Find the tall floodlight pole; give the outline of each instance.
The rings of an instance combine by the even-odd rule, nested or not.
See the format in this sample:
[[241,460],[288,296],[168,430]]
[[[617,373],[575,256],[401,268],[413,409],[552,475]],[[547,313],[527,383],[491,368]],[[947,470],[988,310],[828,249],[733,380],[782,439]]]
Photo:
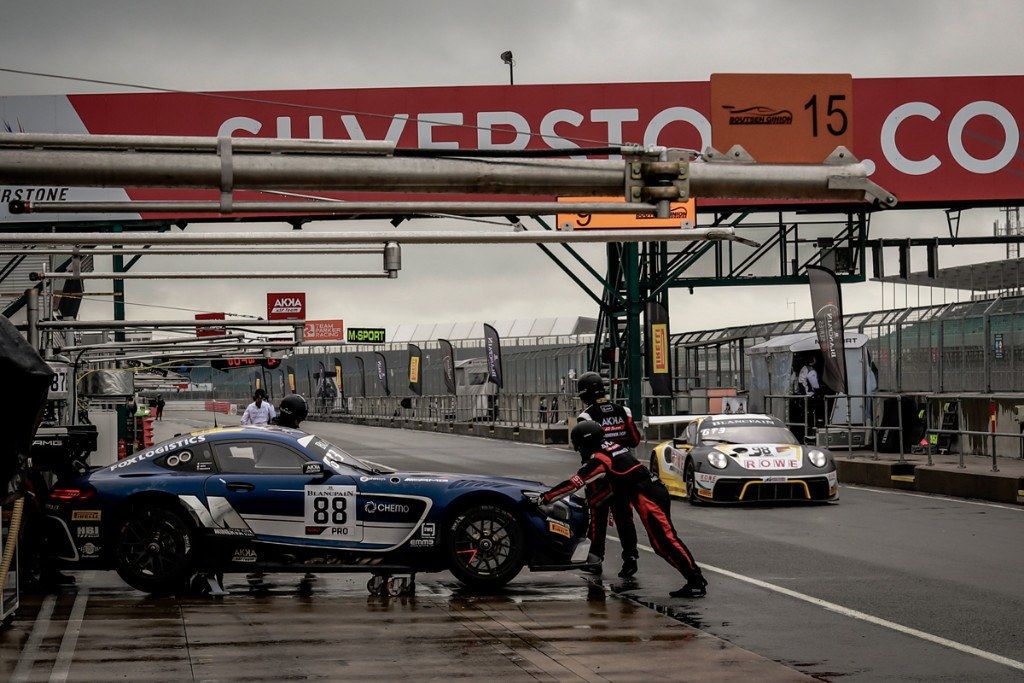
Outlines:
[[501,53],[500,56],[501,60],[508,65],[509,71],[510,85],[514,85],[514,77],[513,73],[514,63],[514,59],[512,51],[508,50]]

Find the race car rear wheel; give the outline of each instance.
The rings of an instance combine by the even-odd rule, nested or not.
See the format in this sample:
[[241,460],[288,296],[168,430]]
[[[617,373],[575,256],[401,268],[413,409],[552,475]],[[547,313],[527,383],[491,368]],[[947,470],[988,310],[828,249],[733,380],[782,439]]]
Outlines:
[[460,582],[473,589],[495,589],[504,586],[520,572],[524,563],[524,533],[515,515],[503,508],[492,505],[480,505],[465,510],[452,521],[447,530],[446,539],[449,569]]
[[687,497],[688,502],[692,505],[700,505],[700,499],[697,493],[697,486],[695,480],[695,472],[692,460],[688,460],[684,469],[684,479]]
[[181,516],[166,508],[155,505],[144,505],[132,509],[124,517],[118,531],[116,549],[117,572],[124,581],[134,588],[151,593],[169,593],[185,589],[192,575],[197,544],[195,533],[189,523]]

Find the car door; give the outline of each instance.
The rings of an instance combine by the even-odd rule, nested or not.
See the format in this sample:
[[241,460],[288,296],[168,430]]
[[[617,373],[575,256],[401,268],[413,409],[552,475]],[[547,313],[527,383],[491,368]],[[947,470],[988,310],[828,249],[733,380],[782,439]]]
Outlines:
[[355,508],[356,492],[354,477],[330,472],[323,474],[303,474],[303,465],[312,462],[305,454],[280,441],[247,440],[213,443],[214,457],[219,473],[207,479],[206,495],[216,534],[253,537],[262,541],[323,545],[349,546],[362,540],[362,528],[358,521]]

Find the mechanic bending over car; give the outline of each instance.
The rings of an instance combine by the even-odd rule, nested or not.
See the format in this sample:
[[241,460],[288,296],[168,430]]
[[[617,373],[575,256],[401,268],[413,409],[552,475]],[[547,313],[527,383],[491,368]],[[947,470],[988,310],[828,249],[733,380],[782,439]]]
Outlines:
[[[587,486],[586,492],[591,518],[589,535],[591,542],[590,552],[598,558],[591,569],[583,570],[591,573],[600,574],[605,552],[609,510],[621,540],[623,564],[618,576],[624,580],[636,575],[638,556],[636,529],[628,498],[613,494],[607,481],[597,481]],[[577,388],[581,399],[586,407],[578,417],[579,421],[593,421],[602,427],[604,440],[629,449],[634,448],[641,442],[642,438],[629,409],[609,401],[603,378],[597,372],[586,372],[579,377]]]
[[702,597],[706,595],[707,582],[689,550],[679,538],[672,523],[670,513],[670,497],[663,483],[632,455],[628,449],[605,439],[602,427],[592,420],[579,423],[571,432],[571,444],[580,454],[583,465],[574,476],[550,489],[538,498],[539,502],[549,503],[564,497],[594,482],[604,479],[610,484],[605,490],[625,499],[637,510],[655,552],[681,573],[687,582],[683,587],[670,593],[670,597]]

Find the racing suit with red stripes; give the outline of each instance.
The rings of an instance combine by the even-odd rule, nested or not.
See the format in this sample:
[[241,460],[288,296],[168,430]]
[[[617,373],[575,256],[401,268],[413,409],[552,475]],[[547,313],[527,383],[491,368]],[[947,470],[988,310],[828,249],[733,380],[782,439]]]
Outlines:
[[702,577],[701,571],[689,550],[679,538],[670,518],[670,497],[664,485],[624,447],[606,441],[583,465],[574,476],[550,489],[541,498],[546,503],[565,497],[589,484],[603,479],[609,482],[614,495],[628,500],[639,515],[655,552],[681,573],[688,581]]
[[[589,537],[591,541],[590,552],[603,559],[605,553],[609,511],[613,519],[621,543],[623,560],[638,559],[637,535],[629,500],[623,496],[614,496],[609,481],[602,479],[586,486],[586,495],[590,511],[590,524]],[[589,420],[597,422],[603,428],[605,440],[629,448],[635,447],[643,440],[628,408],[612,403],[605,397],[587,406],[579,416],[580,421]]]

